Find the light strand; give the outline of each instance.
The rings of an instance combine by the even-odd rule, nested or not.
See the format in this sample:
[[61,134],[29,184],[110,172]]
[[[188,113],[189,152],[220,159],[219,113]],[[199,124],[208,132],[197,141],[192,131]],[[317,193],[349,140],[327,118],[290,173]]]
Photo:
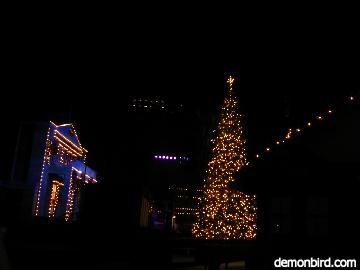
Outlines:
[[[287,141],[294,138],[294,133],[298,134],[299,135],[305,132],[305,130],[310,128],[314,126],[314,121],[307,121],[303,126],[294,128],[288,128],[288,129],[284,138],[277,139],[273,145],[274,146],[278,146],[285,143]],[[334,114],[334,109],[333,111],[332,106],[328,106],[328,109],[324,112],[316,115],[315,120],[316,121],[320,122],[324,120],[326,115],[330,116]],[[255,159],[259,159],[264,153],[269,152],[272,150],[270,146],[266,146],[268,147],[265,147],[263,152],[259,152],[255,154]],[[348,96],[346,99],[347,102],[353,104],[355,103],[357,99],[353,96]]]

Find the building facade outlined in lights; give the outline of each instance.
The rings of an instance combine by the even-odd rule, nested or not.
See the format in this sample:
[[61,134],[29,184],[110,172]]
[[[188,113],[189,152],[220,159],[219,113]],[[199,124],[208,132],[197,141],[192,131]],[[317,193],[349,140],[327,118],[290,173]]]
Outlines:
[[86,166],[86,156],[88,151],[82,147],[73,124],[65,124],[59,125],[51,122],[44,128],[39,128],[35,137],[34,146],[31,156],[30,167],[30,172],[28,178],[28,182],[34,186],[33,209],[33,216],[63,219],[67,220],[76,220],[79,208],[82,187],[87,184],[93,184],[97,182],[96,177],[96,172],[92,169]]

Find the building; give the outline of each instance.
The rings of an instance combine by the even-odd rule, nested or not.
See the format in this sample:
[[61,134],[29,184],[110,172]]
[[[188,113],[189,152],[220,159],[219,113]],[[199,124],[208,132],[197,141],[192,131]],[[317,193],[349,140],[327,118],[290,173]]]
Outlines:
[[33,215],[36,216],[64,218],[66,220],[75,219],[79,210],[79,206],[81,190],[83,185],[96,183],[96,175],[95,171],[85,165],[86,155],[88,151],[82,147],[73,124],[69,124],[57,125],[50,121],[47,127],[47,132],[45,132],[44,126],[38,130],[40,132],[39,137],[34,143],[31,159],[30,172],[28,178],[28,182],[34,186]]
[[329,121],[318,120],[322,123],[315,125],[300,137],[295,139],[290,143],[278,148],[255,162],[248,168],[244,169],[239,177],[246,180],[243,187],[249,192],[256,193],[258,206],[258,234],[256,242],[257,254],[252,255],[261,265],[257,265],[255,269],[263,269],[266,265],[270,265],[273,258],[287,255],[291,257],[295,255],[309,257],[336,255],[356,256],[352,245],[356,245],[358,237],[358,222],[354,219],[354,215],[357,211],[357,191],[356,184],[360,178],[359,169],[360,161],[359,156],[360,148],[359,139],[360,133],[359,124],[360,114],[359,107],[355,103],[348,106],[339,108]]
[[130,111],[135,112],[157,112],[168,113],[172,114],[173,113],[179,113],[183,112],[183,104],[178,104],[165,101],[163,98],[137,97],[139,98],[133,98],[131,102],[130,103]]
[[5,209],[7,220],[30,220],[32,216],[37,217],[63,219],[64,220],[76,220],[80,208],[81,194],[85,185],[97,183],[96,172],[86,165],[86,156],[88,152],[81,144],[73,124],[66,124],[58,125],[52,122],[44,123],[22,123],[19,130],[14,162],[10,179],[2,184],[2,189],[5,194],[13,194],[10,196],[6,196],[6,204],[12,206]]
[[[133,182],[141,183],[143,189],[149,191],[142,197],[141,228],[146,224],[150,227],[170,230],[173,223],[174,205],[180,208],[182,204],[174,201],[173,190],[169,190],[169,186],[190,186],[200,181],[198,170],[199,154],[202,150],[201,139],[197,137],[204,133],[200,131],[203,127],[195,110],[178,100],[171,100],[164,97],[142,97],[129,98],[128,111],[129,116],[124,124],[130,132],[121,141],[125,142],[122,155],[127,157],[126,162],[132,161],[127,168],[132,171],[128,173],[137,179]],[[151,197],[152,209],[149,223],[147,223],[148,218],[144,216],[147,203]],[[145,168],[140,171],[136,168]]]
[[176,232],[190,235],[191,233],[192,225],[195,221],[198,210],[198,206],[199,200],[202,195],[202,190],[199,186],[193,185],[185,185],[181,186],[174,186],[168,187],[172,195],[172,230]]

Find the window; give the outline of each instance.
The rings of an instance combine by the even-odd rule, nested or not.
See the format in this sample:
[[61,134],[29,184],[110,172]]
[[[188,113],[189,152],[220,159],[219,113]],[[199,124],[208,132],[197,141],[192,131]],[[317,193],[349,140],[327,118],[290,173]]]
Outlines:
[[291,202],[290,198],[286,197],[276,197],[272,199],[271,212],[272,210],[271,228],[271,232],[276,235],[290,234],[291,230]]
[[328,199],[324,197],[309,197],[307,200],[307,234],[310,236],[326,236],[328,233]]

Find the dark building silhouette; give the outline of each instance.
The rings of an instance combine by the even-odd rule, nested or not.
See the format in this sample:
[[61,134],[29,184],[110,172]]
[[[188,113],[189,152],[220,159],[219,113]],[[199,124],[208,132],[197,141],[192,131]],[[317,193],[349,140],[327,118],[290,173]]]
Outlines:
[[[147,190],[145,198],[140,197],[142,208],[147,200],[152,202],[151,210],[155,211],[151,213],[149,228],[153,224],[158,224],[158,228],[170,230],[171,228],[174,205],[172,193],[168,187],[196,184],[202,180],[197,170],[203,145],[196,144],[200,141],[198,137],[204,127],[201,123],[201,120],[194,109],[188,106],[186,102],[184,103],[165,98],[157,98],[141,96],[129,99],[128,111],[126,112],[127,118],[125,122],[126,128],[129,132],[122,141],[128,143],[124,143],[124,153],[127,157],[128,161],[132,160],[135,162],[129,162],[129,173],[134,180],[132,181],[143,187],[137,189]],[[143,168],[141,171],[137,168]]]
[[358,139],[360,135],[360,111],[357,103],[340,107],[330,120],[314,124],[314,127],[285,145],[280,146],[258,160],[240,173],[239,180],[243,179],[244,188],[248,191],[257,194],[258,206],[258,236],[256,242],[256,252],[248,258],[257,257],[250,263],[257,262],[255,269],[267,269],[274,258],[281,256],[295,257],[306,256],[349,256],[354,253],[353,245],[358,237],[358,223],[355,217],[357,210],[357,193],[356,184],[360,178],[358,169],[360,165],[360,145]]

